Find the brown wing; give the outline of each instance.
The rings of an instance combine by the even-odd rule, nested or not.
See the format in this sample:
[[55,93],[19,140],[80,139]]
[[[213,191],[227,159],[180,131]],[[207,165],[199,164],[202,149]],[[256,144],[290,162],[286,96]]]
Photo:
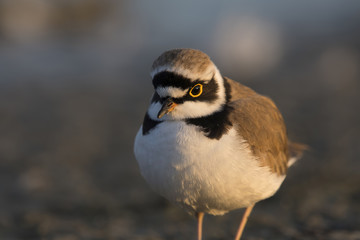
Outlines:
[[272,100],[264,96],[258,94],[249,88],[242,85],[230,79],[226,78],[231,87],[231,97],[229,105],[235,108],[230,117],[236,129],[241,137],[247,141],[254,155],[259,159],[261,166],[268,166],[272,172],[282,175],[286,173],[287,169],[288,156],[288,142],[285,125],[281,114]]

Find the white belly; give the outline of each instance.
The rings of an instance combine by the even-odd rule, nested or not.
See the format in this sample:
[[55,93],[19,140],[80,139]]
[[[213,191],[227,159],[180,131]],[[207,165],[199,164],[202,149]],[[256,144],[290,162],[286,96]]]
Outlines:
[[142,175],[154,190],[171,201],[181,205],[191,212],[204,212],[216,215],[225,213],[231,210],[244,207],[273,195],[280,186],[285,177],[271,173],[267,167],[260,167],[257,160],[253,157],[247,145],[236,132],[233,128],[219,140],[207,138],[197,127],[180,121],[167,121],[158,125],[147,135],[143,136],[141,127],[136,137],[134,150]]

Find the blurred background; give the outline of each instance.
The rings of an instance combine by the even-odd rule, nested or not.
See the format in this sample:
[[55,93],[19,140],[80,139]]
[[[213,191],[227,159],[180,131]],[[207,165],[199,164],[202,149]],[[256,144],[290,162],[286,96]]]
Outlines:
[[[243,83],[274,99],[287,121],[289,137],[295,141],[306,143],[310,148],[302,160],[289,170],[287,179],[278,193],[274,197],[259,203],[253,212],[244,235],[244,239],[332,239],[347,240],[360,239],[360,123],[360,2],[328,0],[310,1],[201,1],[87,0],[0,0],[0,239],[48,239],[65,240],[88,239],[196,239],[196,223],[194,219],[151,191],[141,177],[132,151],[134,137],[141,123],[152,93],[152,87],[149,72],[152,61],[165,50],[184,47],[200,49],[209,55],[224,75]],[[206,216],[204,224],[205,239],[232,239],[242,216],[242,209],[220,217]]]

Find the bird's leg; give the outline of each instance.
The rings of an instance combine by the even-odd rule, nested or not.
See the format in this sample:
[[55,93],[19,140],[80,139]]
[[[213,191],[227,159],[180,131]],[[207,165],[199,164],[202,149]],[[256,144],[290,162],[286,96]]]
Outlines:
[[250,214],[255,204],[253,204],[248,207],[247,208],[244,214],[241,222],[236,235],[235,240],[240,240],[241,237],[247,221]]
[[203,212],[199,212],[195,214],[197,215],[196,216],[198,223],[198,240],[201,240],[202,238],[202,225],[204,214]]

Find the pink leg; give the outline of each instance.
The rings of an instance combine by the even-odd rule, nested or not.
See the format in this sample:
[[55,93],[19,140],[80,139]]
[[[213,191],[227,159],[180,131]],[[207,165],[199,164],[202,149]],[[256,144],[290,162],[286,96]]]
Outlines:
[[248,207],[247,208],[244,214],[241,222],[237,233],[235,239],[236,240],[240,240],[241,237],[247,221],[250,214],[255,204],[252,205]]
[[200,212],[196,214],[196,215],[198,222],[198,240],[201,240],[202,238],[202,226],[204,214],[203,212]]

